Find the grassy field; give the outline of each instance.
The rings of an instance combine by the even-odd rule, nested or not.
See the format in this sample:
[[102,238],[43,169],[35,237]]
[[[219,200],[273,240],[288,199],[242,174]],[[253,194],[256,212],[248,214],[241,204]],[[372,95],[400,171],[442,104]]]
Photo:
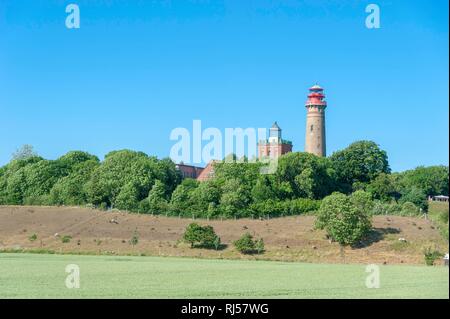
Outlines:
[[[290,263],[267,261],[211,260],[186,258],[52,255],[2,253],[0,257],[0,298],[233,298],[394,298],[449,298],[449,273],[447,267],[404,266],[388,265],[380,267],[381,288],[377,289],[369,289],[365,287],[366,276],[365,265],[355,265]],[[69,264],[77,264],[80,269],[80,289],[68,289],[65,285],[66,274],[65,267]]]

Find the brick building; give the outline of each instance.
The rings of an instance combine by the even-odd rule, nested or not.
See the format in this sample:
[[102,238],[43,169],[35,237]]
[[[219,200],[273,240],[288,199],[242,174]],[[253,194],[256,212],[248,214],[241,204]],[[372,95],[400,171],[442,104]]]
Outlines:
[[205,168],[195,166],[187,165],[180,163],[181,164],[177,164],[176,167],[180,172],[183,178],[190,178],[197,179],[201,174],[204,169]]
[[276,121],[272,126],[269,131],[269,139],[259,141],[258,146],[258,156],[261,160],[261,158],[268,158],[275,159],[286,153],[292,152],[292,141],[282,140],[282,130],[278,125]]

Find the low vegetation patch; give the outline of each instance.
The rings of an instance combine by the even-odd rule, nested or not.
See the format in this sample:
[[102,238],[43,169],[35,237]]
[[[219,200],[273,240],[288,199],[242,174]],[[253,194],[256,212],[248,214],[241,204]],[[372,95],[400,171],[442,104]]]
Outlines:
[[65,235],[61,237],[61,242],[64,243],[69,243],[71,241],[72,237],[73,236],[67,235]]
[[449,239],[449,205],[448,203],[436,202],[431,202],[430,205],[429,217],[434,223],[438,228],[442,236],[448,241]]
[[233,243],[236,249],[240,252],[244,254],[262,254],[264,251],[264,242],[262,238],[255,240],[254,240],[252,235],[251,234],[247,232],[241,238],[237,240]]
[[443,255],[443,254],[436,249],[434,248],[428,247],[424,249],[424,256],[425,264],[428,266],[433,266],[435,262],[435,261],[444,256]]
[[183,240],[191,245],[191,249],[196,247],[201,248],[206,248],[210,249],[213,248],[217,250],[222,246],[221,241],[219,236],[217,236],[212,226],[202,226],[196,223],[190,223],[187,227],[183,236]]
[[137,230],[137,228],[133,233],[133,234],[130,240],[129,239],[129,244],[133,246],[137,245],[139,241],[139,234]]

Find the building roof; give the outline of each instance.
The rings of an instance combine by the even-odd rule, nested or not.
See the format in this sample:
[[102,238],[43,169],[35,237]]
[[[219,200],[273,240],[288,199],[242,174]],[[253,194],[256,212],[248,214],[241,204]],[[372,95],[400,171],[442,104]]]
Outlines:
[[310,90],[323,90],[323,88],[316,83],[316,84],[311,87]]
[[282,129],[278,126],[277,121],[275,121],[271,128],[272,129],[280,130]]
[[215,164],[219,161],[215,160],[211,160],[207,165],[201,172],[196,179],[201,182],[203,181],[206,181],[214,177],[214,164]]

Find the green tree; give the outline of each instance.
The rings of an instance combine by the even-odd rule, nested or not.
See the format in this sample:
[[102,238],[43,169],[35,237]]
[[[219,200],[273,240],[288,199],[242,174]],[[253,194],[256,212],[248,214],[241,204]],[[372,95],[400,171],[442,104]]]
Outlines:
[[170,211],[174,213],[175,214],[181,214],[185,216],[186,216],[189,211],[190,213],[190,207],[189,203],[190,197],[190,193],[193,191],[181,183],[174,191],[172,194],[169,207],[170,207]]
[[166,212],[168,208],[168,203],[166,197],[166,192],[164,184],[159,180],[156,180],[156,181],[151,190],[148,197],[149,207],[151,212],[156,214],[160,214]]
[[207,213],[214,213],[218,210],[210,211],[210,205],[216,208],[220,201],[221,195],[221,190],[216,180],[208,180],[210,181],[205,181],[199,184],[197,188],[193,189],[190,194],[189,203],[191,207],[191,211],[198,216],[203,216],[210,215]]
[[98,168],[99,164],[98,159],[91,159],[85,161],[76,163],[71,166],[71,173],[68,175],[58,180],[53,186],[50,192],[50,196],[52,204],[61,205],[80,205],[88,203],[88,196],[86,190],[86,184],[90,179],[94,170]]
[[373,179],[367,187],[367,191],[371,193],[374,199],[378,199],[382,201],[390,201],[393,199],[397,199],[401,196],[396,190],[395,179],[392,175],[384,173],[380,173],[375,179]]
[[449,195],[449,170],[448,166],[433,166],[427,167],[419,166],[413,170],[409,170],[399,174],[400,179],[399,183],[403,193],[407,193],[409,189],[416,188],[422,191],[426,196],[443,195]]
[[342,246],[355,244],[365,236],[371,228],[371,221],[370,212],[365,211],[366,203],[360,205],[359,203],[360,197],[365,197],[365,195],[352,197],[339,193],[334,193],[326,197],[323,200],[317,215],[316,223],[316,227],[320,229],[324,229],[331,238],[336,241]]
[[133,211],[137,209],[139,202],[138,198],[139,194],[138,188],[136,186],[133,182],[129,182],[123,186],[115,201],[115,207],[119,209],[124,210]]
[[229,217],[238,216],[243,216],[250,202],[250,191],[237,179],[233,178],[226,181],[225,182],[222,188],[222,193],[220,201],[220,208],[224,215]]
[[109,152],[100,166],[94,171],[90,180],[87,184],[87,190],[90,202],[96,205],[104,203],[109,206],[116,206],[117,197],[120,193],[125,185],[133,184],[137,191],[137,202],[141,201],[147,197],[152,187],[157,179],[161,181],[164,185],[164,195],[168,197],[172,191],[178,184],[180,180],[179,172],[176,171],[174,163],[168,160],[163,160],[159,161],[154,157],[150,157],[141,152],[135,152],[127,150]]
[[404,190],[404,192],[401,197],[399,201],[400,204],[403,204],[407,202],[410,202],[420,209],[421,209],[426,212],[428,209],[428,203],[425,192],[421,189],[417,187],[413,186],[413,187]]
[[275,183],[273,175],[260,175],[256,182],[251,191],[252,198],[254,202],[260,202],[265,201],[271,199],[275,199],[277,198],[276,189],[274,185]]
[[189,216],[189,213],[192,212],[192,208],[191,195],[194,190],[199,187],[199,183],[196,179],[186,178],[178,185],[176,189],[172,192],[169,206],[169,210],[174,214],[180,214],[184,216]]
[[80,165],[84,163],[89,161],[90,162],[99,163],[99,159],[94,155],[92,155],[86,152],[80,151],[71,151],[57,159],[57,161],[62,165],[60,166],[66,167],[71,171],[80,169]]
[[191,248],[197,247],[208,248],[213,248],[218,249],[220,245],[220,238],[216,235],[212,226],[201,226],[196,223],[190,223],[187,227],[183,236],[183,240],[191,244]]
[[[275,175],[278,183],[280,184],[287,183],[292,193],[292,198],[321,198],[329,194],[332,189],[332,185],[333,183],[330,174],[329,162],[327,158],[321,158],[309,153],[289,153],[279,157],[277,170]],[[279,199],[286,199],[288,198],[282,197]]]
[[49,193],[52,188],[59,179],[69,174],[69,171],[58,161],[42,160],[35,163],[23,167],[22,171],[25,178],[25,186],[22,190],[23,202],[25,204],[51,204]]
[[24,193],[26,189],[26,177],[23,169],[19,169],[8,176],[6,182],[6,191],[4,195],[5,200],[7,204],[19,205],[23,204]]
[[387,154],[384,150],[381,150],[377,144],[371,141],[359,141],[351,144],[350,146],[343,150],[333,153],[330,158],[333,167],[336,174],[337,181],[343,190],[350,191],[352,185],[356,182],[368,183],[377,177],[380,173],[390,173]]

